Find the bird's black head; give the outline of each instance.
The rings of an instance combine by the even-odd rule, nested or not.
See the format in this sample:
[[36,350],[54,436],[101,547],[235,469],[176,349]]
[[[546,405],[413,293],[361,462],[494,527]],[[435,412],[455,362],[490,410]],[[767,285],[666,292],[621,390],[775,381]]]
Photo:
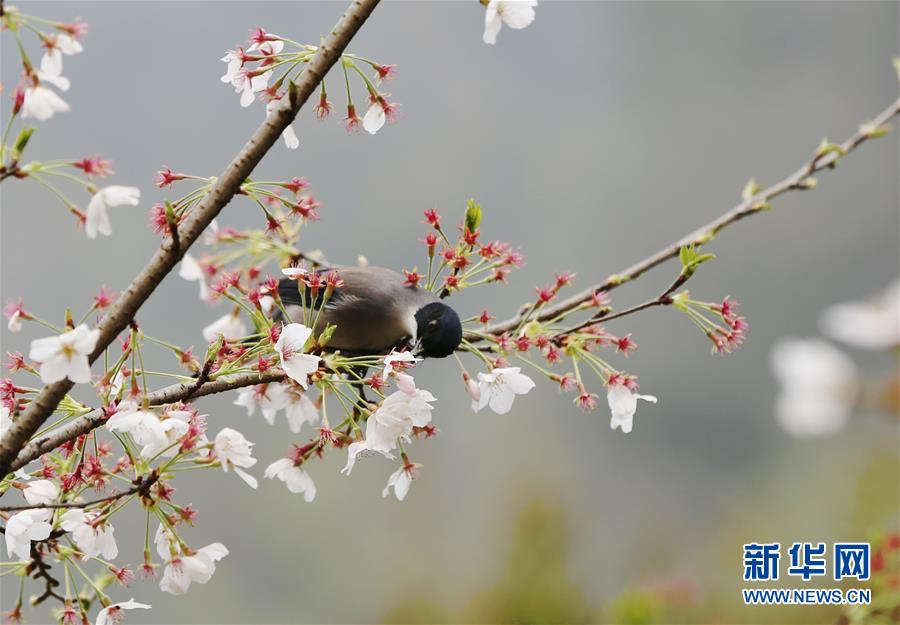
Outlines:
[[440,302],[433,302],[422,307],[415,314],[417,326],[417,350],[423,357],[444,358],[453,353],[459,345],[462,339],[462,325],[456,312],[450,307]]

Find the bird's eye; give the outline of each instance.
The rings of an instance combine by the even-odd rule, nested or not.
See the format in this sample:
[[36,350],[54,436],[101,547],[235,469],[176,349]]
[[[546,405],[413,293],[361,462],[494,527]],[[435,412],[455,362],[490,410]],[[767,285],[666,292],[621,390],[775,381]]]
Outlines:
[[438,320],[434,319],[430,321],[429,321],[426,327],[430,330],[434,330],[438,324]]

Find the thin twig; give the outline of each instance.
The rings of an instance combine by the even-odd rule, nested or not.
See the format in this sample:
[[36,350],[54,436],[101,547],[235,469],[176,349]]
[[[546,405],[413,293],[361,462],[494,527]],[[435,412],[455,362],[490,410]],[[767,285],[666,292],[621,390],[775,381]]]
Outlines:
[[[171,239],[164,242],[148,263],[113,305],[98,326],[100,333],[96,346],[89,359],[93,363],[125,328],[134,320],[136,313],[157,287],[179,262],[184,254],[240,189],[242,184],[292,121],[377,5],[380,0],[354,0],[300,75],[297,83],[289,84],[289,97],[283,98],[275,109],[258,128],[234,159],[211,187],[207,195],[193,208],[189,217],[180,228],[180,245],[176,248]],[[45,385],[5,434],[0,445],[0,475],[6,475],[12,462],[22,448],[53,412],[74,384],[67,380]]]
[[149,493],[150,488],[159,478],[158,472],[154,471],[149,476],[137,478],[133,487],[123,491],[119,491],[110,495],[86,501],[78,502],[70,502],[51,504],[23,505],[19,506],[6,506],[0,507],[0,511],[7,512],[14,512],[35,509],[54,509],[85,508],[97,504],[117,500],[123,497],[138,493],[145,495]]
[[[678,255],[681,248],[686,245],[701,245],[708,242],[726,227],[754,213],[761,212],[769,201],[789,191],[811,189],[812,185],[808,184],[811,175],[826,168],[834,168],[839,160],[872,137],[872,133],[862,128],[839,146],[844,154],[829,152],[823,156],[814,157],[791,175],[761,191],[752,197],[744,200],[734,208],[671,245],[634,264],[626,269],[552,306],[545,307],[537,317],[538,322],[548,320],[573,310],[591,299],[597,291],[607,292],[635,278]],[[521,312],[514,317],[487,327],[478,334],[472,333],[465,335],[470,342],[484,341],[483,333],[498,336],[515,329],[522,322],[523,316]],[[900,112],[900,98],[881,112],[868,126],[872,128],[880,128]]]

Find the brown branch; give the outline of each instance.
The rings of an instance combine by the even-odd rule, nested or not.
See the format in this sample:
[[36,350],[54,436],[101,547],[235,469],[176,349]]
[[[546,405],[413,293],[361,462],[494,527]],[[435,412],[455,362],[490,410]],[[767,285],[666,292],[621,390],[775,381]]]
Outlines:
[[138,477],[134,482],[134,486],[126,490],[117,492],[110,495],[86,501],[78,502],[68,502],[52,504],[23,505],[19,506],[6,506],[0,507],[0,511],[5,512],[15,512],[34,509],[58,509],[85,508],[97,504],[116,500],[137,493],[139,493],[145,496],[149,494],[149,488],[159,480],[159,474],[155,469],[150,475]]
[[[246,373],[227,376],[203,383],[197,387],[196,382],[172,385],[155,392],[148,394],[146,398],[151,406],[159,406],[259,384],[284,380],[284,372],[274,371],[261,374],[257,373]],[[15,471],[64,443],[97,428],[106,421],[106,416],[102,409],[95,409],[33,440],[21,450],[10,466],[10,471]]]
[[[377,5],[380,0],[354,0],[325,40],[321,44],[296,83],[290,84],[289,97],[283,98],[274,112],[267,117],[193,210],[179,231],[180,245],[176,247],[171,239],[164,242],[148,263],[114,304],[98,326],[100,334],[96,347],[88,359],[93,363],[133,320],[138,310],[206,228],[239,190],[241,185],[288,126]],[[13,460],[28,440],[53,412],[74,384],[67,379],[44,387],[4,435],[0,448],[0,475],[7,475]]]
[[[830,151],[823,155],[817,154],[794,173],[745,200],[726,213],[669,246],[634,264],[623,271],[568,298],[553,306],[545,307],[537,317],[537,321],[544,321],[573,310],[590,300],[597,291],[609,291],[624,283],[635,279],[646,272],[678,255],[681,248],[686,245],[701,245],[707,243],[726,227],[752,214],[763,211],[769,201],[789,191],[810,189],[815,185],[811,183],[811,175],[826,168],[835,168],[839,159],[873,137],[872,129],[880,128],[900,112],[900,98],[892,103],[871,122],[840,145],[842,153]],[[471,342],[484,341],[484,335],[498,336],[519,326],[525,313],[521,312],[512,318],[492,325],[478,333],[468,333],[465,338]]]

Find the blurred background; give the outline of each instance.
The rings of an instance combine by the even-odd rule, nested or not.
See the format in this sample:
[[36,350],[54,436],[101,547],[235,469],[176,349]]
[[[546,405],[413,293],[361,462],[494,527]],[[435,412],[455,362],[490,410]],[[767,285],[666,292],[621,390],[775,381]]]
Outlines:
[[[780,198],[773,211],[728,229],[708,248],[719,256],[691,281],[697,299],[738,298],[752,327],[747,345],[726,358],[710,356],[708,341],[675,310],[653,310],[609,324],[618,335],[630,332],[641,347],[626,360],[617,358],[660,403],[640,405],[631,435],[610,431],[606,406],[586,415],[546,382],[505,416],[472,412],[453,361],[431,361],[418,369],[418,382],[440,398],[434,415],[441,434],[411,450],[424,468],[405,503],[379,495],[393,463],[369,458],[348,478],[338,474],[346,458],[339,452],[309,467],[320,492],[312,505],[267,479],[253,492],[230,475],[207,473],[182,477],[176,499],[199,507],[198,527],[186,535],[193,546],[221,540],[231,551],[210,582],[178,598],[163,594],[149,581],[119,592],[153,604],[153,611],[128,613],[129,623],[577,622],[834,623],[838,608],[745,608],[740,600],[742,545],[747,542],[864,540],[897,529],[900,498],[897,419],[862,409],[838,435],[807,440],[792,439],[772,419],[776,386],[768,367],[769,349],[779,337],[816,335],[819,311],[838,301],[871,297],[897,276],[900,257],[897,133],[867,145],[820,178],[817,189]],[[347,136],[339,122],[343,99],[334,79],[330,92],[340,115],[319,124],[307,109],[295,125],[302,147],[274,149],[256,171],[264,179],[306,176],[322,205],[322,220],[305,230],[304,249],[321,249],[332,262],[354,263],[358,254],[397,270],[423,264],[421,210],[436,206],[453,223],[471,196],[485,207],[484,236],[512,241],[528,263],[505,286],[468,291],[453,301],[464,317],[485,309],[504,319],[558,271],[577,271],[576,289],[620,270],[735,205],[748,178],[771,184],[806,162],[823,136],[841,141],[897,97],[898,3],[679,3],[544,2],[533,25],[522,32],[504,28],[495,47],[481,43],[484,8],[474,2],[385,2],[350,46],[352,51],[399,68],[387,89],[402,106],[399,120],[376,135]],[[91,26],[83,55],[65,59],[72,111],[41,125],[28,150],[33,160],[102,154],[115,162],[113,182],[142,188],[141,207],[112,209],[114,236],[89,242],[57,200],[35,185],[11,179],[2,186],[2,300],[23,296],[28,309],[59,321],[66,305],[83,312],[101,283],[121,291],[159,243],[147,224],[149,207],[166,196],[151,183],[160,166],[205,176],[218,174],[263,118],[262,105],[242,109],[230,86],[221,83],[224,50],[241,44],[255,25],[310,44],[326,33],[343,11],[342,2],[24,2],[29,13],[67,21],[79,14]],[[200,348],[202,327],[226,311],[197,301],[197,285],[173,277],[149,300],[138,319],[150,334]],[[213,430],[232,425],[256,442],[257,475],[293,441],[282,419],[272,428],[220,396],[199,403]],[[678,270],[670,266],[614,293],[614,304],[626,306],[656,295]],[[124,563],[141,561],[142,515],[135,511],[115,524]],[[897,360],[890,354],[850,352],[866,376],[876,381],[890,375]],[[220,225],[260,226],[259,210],[237,200],[220,215]],[[10,335],[3,326],[2,350],[25,351],[40,328]],[[3,36],[2,82],[17,82],[17,54]],[[4,610],[13,598],[4,578]]]

